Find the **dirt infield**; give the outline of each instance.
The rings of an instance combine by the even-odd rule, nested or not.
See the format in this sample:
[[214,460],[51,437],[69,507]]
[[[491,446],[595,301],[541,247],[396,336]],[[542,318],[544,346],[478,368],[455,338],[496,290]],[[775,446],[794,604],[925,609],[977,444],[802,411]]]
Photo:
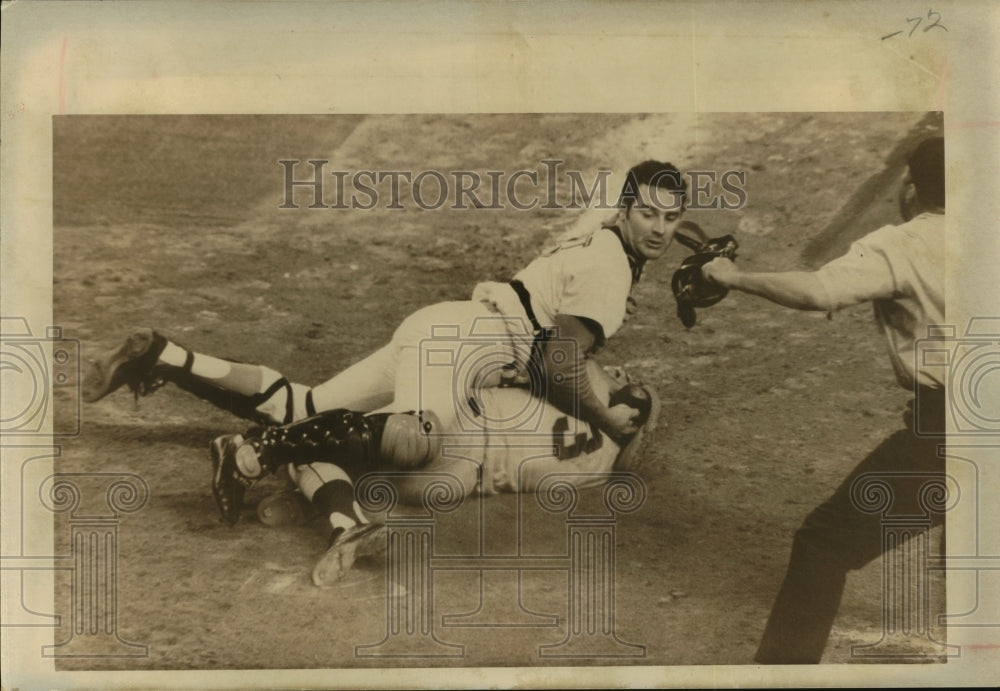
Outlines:
[[[245,424],[170,386],[135,405],[125,390],[82,409],[82,433],[67,441],[57,462],[58,472],[136,473],[150,489],[144,509],[122,517],[118,531],[118,636],[149,647],[145,657],[59,659],[59,669],[269,669],[420,665],[749,664],[785,567],[792,535],[803,518],[873,446],[898,427],[907,394],[897,388],[868,306],[833,314],[793,312],[735,293],[706,311],[691,331],[679,323],[668,283],[685,250],[676,246],[647,269],[639,290],[639,311],[601,355],[601,362],[623,365],[659,390],[664,403],[658,440],[640,467],[647,495],[641,509],[615,519],[615,630],[619,641],[644,646],[641,656],[546,658],[539,650],[568,636],[567,574],[558,569],[525,572],[444,570],[434,576],[434,630],[438,640],[465,647],[457,658],[362,657],[355,646],[379,642],[386,633],[386,584],[380,564],[364,564],[340,587],[323,591],[310,585],[309,570],[328,538],[315,524],[271,530],[248,513],[235,528],[220,523],[210,491],[209,440]],[[796,114],[642,115],[57,117],[54,121],[54,322],[87,351],[114,343],[136,325],[154,326],[195,350],[271,365],[293,380],[317,384],[387,341],[403,316],[433,301],[467,298],[477,280],[508,280],[549,239],[576,220],[576,210],[495,208],[309,209],[311,192],[296,190],[297,209],[284,209],[283,159],[328,159],[328,171],[543,170],[546,158],[589,175],[651,156],[703,171],[745,170],[747,205],[739,211],[701,210],[689,214],[712,235],[733,233],[741,244],[738,262],[758,271],[811,265],[842,252],[852,238],[898,218],[891,181],[901,172],[900,146],[940,124],[921,113],[875,114]],[[467,555],[483,543],[536,556],[565,552],[565,522],[538,509],[532,497],[501,496],[468,502],[439,523],[434,546],[443,555]],[[852,573],[825,661],[849,661],[851,644],[877,641],[881,632],[880,564]],[[509,607],[499,615],[506,626],[444,626],[440,616],[475,612],[482,599]],[[56,576],[56,602],[70,612],[71,579]],[[69,551],[66,516],[56,517],[56,549]],[[272,477],[250,492],[251,504],[285,481]],[[600,505],[601,490],[592,490],[580,501]],[[69,637],[70,616],[53,638]],[[65,397],[61,415],[76,409]]]

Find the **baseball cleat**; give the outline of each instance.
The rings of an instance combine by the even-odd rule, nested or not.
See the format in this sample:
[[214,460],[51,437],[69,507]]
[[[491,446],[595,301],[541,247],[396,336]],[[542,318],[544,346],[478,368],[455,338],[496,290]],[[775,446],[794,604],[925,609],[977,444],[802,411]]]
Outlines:
[[136,396],[145,395],[164,385],[165,381],[161,377],[157,377],[153,371],[159,356],[166,344],[166,340],[151,329],[145,328],[134,331],[121,346],[105,351],[89,363],[89,367],[82,383],[82,399],[87,402],[95,402],[127,384]]
[[622,443],[620,451],[613,465],[613,471],[633,471],[638,469],[641,464],[645,454],[645,450],[652,441],[657,426],[661,408],[659,399],[655,391],[650,386],[642,386],[643,391],[649,396],[650,402],[649,413],[645,422],[634,434]]
[[237,455],[251,453],[256,455],[256,450],[239,434],[217,436],[210,444],[210,450],[213,469],[212,492],[223,520],[232,526],[238,522],[243,505],[246,489],[252,485],[254,480],[242,474],[237,464]]
[[286,489],[275,493],[261,500],[257,507],[257,516],[261,523],[272,527],[303,524],[315,513],[308,499],[298,490]]
[[385,525],[378,523],[365,523],[335,533],[331,546],[315,565],[312,572],[312,579],[315,586],[323,587],[332,585],[341,579],[345,573],[349,571],[358,558],[383,554],[386,548],[387,534]]

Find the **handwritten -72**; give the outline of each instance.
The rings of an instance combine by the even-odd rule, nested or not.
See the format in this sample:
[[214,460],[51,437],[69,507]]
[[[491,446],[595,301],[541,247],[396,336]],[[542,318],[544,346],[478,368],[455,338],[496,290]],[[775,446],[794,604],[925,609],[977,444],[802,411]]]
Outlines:
[[[938,28],[948,32],[947,28],[940,22],[941,14],[929,8],[926,19],[930,20],[933,19],[933,23],[926,26],[922,32],[926,32],[933,28]],[[916,17],[905,20],[912,25],[907,37],[912,37],[913,34],[921,24],[924,18],[920,17]],[[881,37],[884,40],[903,33],[903,29]]]

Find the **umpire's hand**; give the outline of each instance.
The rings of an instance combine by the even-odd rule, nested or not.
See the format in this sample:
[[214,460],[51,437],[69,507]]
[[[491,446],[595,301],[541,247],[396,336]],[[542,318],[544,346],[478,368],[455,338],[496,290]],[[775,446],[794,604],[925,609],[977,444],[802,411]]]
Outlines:
[[737,280],[741,272],[736,266],[734,262],[727,258],[722,257],[718,257],[702,266],[702,276],[707,280],[727,288],[734,288]]

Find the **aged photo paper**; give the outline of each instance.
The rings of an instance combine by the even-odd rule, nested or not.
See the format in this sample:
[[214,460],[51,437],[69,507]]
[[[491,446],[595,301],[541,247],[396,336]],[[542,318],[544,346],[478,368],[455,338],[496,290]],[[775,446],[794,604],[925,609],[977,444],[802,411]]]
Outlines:
[[[3,2],[2,145],[0,149],[0,563],[3,688],[505,688],[988,685],[1000,674],[1000,469],[1000,337],[997,53],[1000,12],[993,3],[673,2],[41,2]],[[845,255],[889,265],[894,300],[943,288],[946,310],[894,360],[879,325],[919,332],[915,315],[873,313],[863,279],[841,279],[859,300],[765,300],[765,291],[704,282],[703,264],[760,274],[814,271]],[[872,232],[905,223],[944,224],[935,279],[883,258]],[[946,205],[930,203],[916,150],[943,137]],[[873,544],[823,523],[833,493],[867,519]],[[806,588],[780,607],[803,553]],[[569,403],[558,397],[563,375],[589,382]]]

